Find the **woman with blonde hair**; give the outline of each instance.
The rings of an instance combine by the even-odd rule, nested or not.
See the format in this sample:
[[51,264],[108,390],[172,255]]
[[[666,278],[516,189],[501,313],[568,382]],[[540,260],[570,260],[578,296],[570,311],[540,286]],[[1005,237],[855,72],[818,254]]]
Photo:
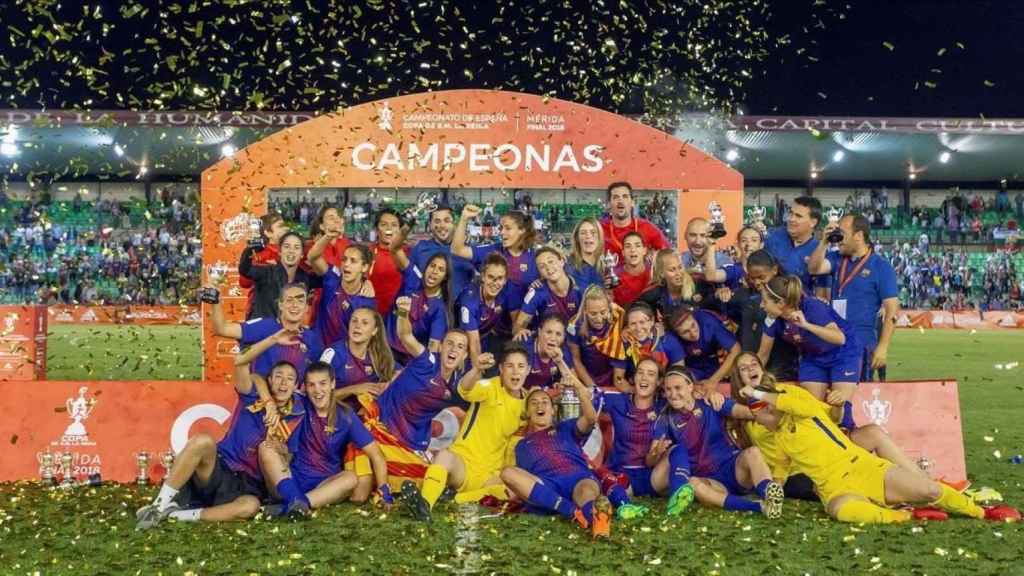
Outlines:
[[603,258],[604,240],[603,230],[599,222],[594,217],[588,217],[580,220],[576,225],[572,234],[572,249],[569,257],[565,265],[565,270],[575,281],[580,290],[584,291],[591,285],[605,286],[606,266]]
[[646,303],[657,312],[663,318],[667,317],[673,309],[681,305],[699,306],[703,302],[708,299],[712,292],[711,286],[703,282],[697,283],[683,266],[678,253],[671,249],[664,249],[657,252],[654,262],[650,284],[640,296],[638,300]]

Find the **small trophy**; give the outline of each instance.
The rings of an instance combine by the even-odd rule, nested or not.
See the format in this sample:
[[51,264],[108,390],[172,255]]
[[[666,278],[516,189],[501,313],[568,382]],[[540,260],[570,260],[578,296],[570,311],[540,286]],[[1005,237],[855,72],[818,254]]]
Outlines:
[[926,456],[927,455],[922,455],[916,462],[916,464],[920,470],[928,476],[931,477],[932,470],[934,465],[933,461]]
[[44,485],[51,486],[55,484],[54,473],[54,455],[48,451],[41,455],[41,480]]
[[71,452],[67,451],[60,455],[63,478],[61,484],[63,486],[69,486],[73,485],[74,481],[72,477],[73,455]]
[[725,227],[725,219],[721,205],[716,201],[711,201],[708,206],[710,214],[710,230],[708,236],[713,239],[716,240],[727,235]]
[[174,462],[175,455],[173,451],[168,450],[160,454],[160,460],[165,472],[165,476],[169,474]]
[[138,469],[138,474],[136,479],[137,485],[149,485],[148,471],[150,458],[150,453],[143,451],[135,454],[136,462]]
[[574,388],[570,386],[564,386],[561,392],[559,403],[561,418],[563,420],[580,417],[580,400]]
[[756,205],[748,210],[748,215],[751,227],[761,232],[763,235],[767,233],[767,228],[765,224],[765,220],[767,215],[767,210],[765,206]]
[[403,214],[405,222],[413,225],[423,213],[428,213],[436,209],[438,205],[437,200],[438,196],[437,192],[425,191],[418,194],[416,201],[415,206],[408,209]]
[[262,221],[258,218],[250,214],[249,223],[249,234],[248,247],[258,250],[264,249],[265,241],[263,231]]
[[827,236],[827,241],[831,244],[837,244],[843,242],[843,232],[837,227],[840,220],[843,217],[844,213],[843,209],[836,207],[832,207],[827,210],[826,215],[827,216],[829,225],[833,225],[836,226]]
[[606,251],[601,257],[604,263],[607,272],[606,281],[607,288],[613,289],[621,283],[621,278],[619,278],[615,271],[615,267],[619,264],[619,259],[618,255],[610,251]]

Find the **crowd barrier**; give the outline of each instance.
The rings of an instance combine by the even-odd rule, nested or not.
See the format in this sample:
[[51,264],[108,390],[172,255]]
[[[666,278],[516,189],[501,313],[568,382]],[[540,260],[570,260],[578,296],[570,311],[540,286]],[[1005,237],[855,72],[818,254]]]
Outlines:
[[180,324],[199,325],[203,322],[199,305],[163,306],[86,306],[54,305],[47,308],[50,324],[121,324],[144,325],[175,325]]
[[[92,382],[68,381],[0,382],[0,396],[17,399],[17,408],[0,420],[0,434],[5,446],[0,452],[0,482],[40,478],[44,460],[52,461],[57,477],[64,475],[62,454],[70,453],[71,474],[76,477],[97,473],[109,481],[132,482],[139,476],[139,453],[148,453],[146,475],[157,481],[165,474],[160,456],[170,450],[179,451],[191,436],[204,431],[219,439],[226,429],[237,397],[230,385],[192,381]],[[859,424],[875,423],[883,427],[912,458],[925,463],[933,476],[955,482],[966,480],[966,475],[957,382],[953,381],[863,383],[854,398],[855,418]],[[435,420],[433,449],[439,449],[450,443],[456,434],[462,411],[444,412]],[[600,459],[599,442],[590,442],[588,452]]]
[[1015,329],[1024,328],[1024,312],[1006,311],[991,311],[980,313],[975,310],[952,311],[936,310],[901,310],[897,317],[897,327],[910,328],[981,329]]

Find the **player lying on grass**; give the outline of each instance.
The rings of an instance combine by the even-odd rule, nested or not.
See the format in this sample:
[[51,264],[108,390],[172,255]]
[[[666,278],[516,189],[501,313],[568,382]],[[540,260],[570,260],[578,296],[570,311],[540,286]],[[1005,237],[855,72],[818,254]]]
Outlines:
[[[662,381],[667,407],[656,422],[653,441],[646,459],[647,465],[654,468],[651,480],[654,490],[660,494],[670,494],[668,513],[675,516],[685,510],[694,497],[703,504],[730,510],[759,512],[772,519],[782,517],[783,489],[772,478],[770,469],[756,446],[740,450],[731,441],[726,431],[726,418],[748,413],[747,409],[728,399],[714,399],[710,402],[694,396],[695,383],[687,368],[671,366]],[[755,491],[762,501],[748,500],[742,496]],[[711,405],[720,403],[718,410]]]
[[664,408],[664,400],[658,395],[662,370],[657,360],[650,356],[642,358],[636,366],[631,393],[604,391],[599,400],[602,411],[610,416],[614,433],[611,451],[605,468],[597,472],[606,491],[614,484],[627,488],[634,497],[658,495],[651,484],[651,468],[646,465],[646,456],[651,446],[655,425],[659,412]]
[[[592,401],[590,390],[571,372],[563,372],[561,386],[572,386],[580,399],[580,417],[556,422],[554,405],[548,393],[540,388],[529,391],[526,400],[527,427],[525,436],[514,447],[516,466],[502,469],[501,479],[513,494],[528,503],[527,508],[538,513],[557,513],[563,517],[575,521],[584,529],[590,529],[594,537],[608,537],[610,533],[612,504],[607,497],[603,496],[596,476],[591,470],[581,446],[591,434],[598,417]],[[618,507],[630,510],[624,517],[636,517],[643,513],[628,501],[624,489],[616,493]]]
[[829,407],[799,386],[772,383],[769,379],[761,379],[756,371],[746,373],[744,385],[740,388],[738,401],[748,404],[757,422],[773,432],[778,446],[790,460],[792,472],[805,474],[812,480],[828,514],[839,521],[861,523],[887,523],[904,522],[916,517],[938,519],[930,510],[922,512],[892,508],[903,504],[922,504],[965,516],[995,520],[1019,520],[1020,512],[1008,506],[981,507],[967,496],[946,485],[933,481],[919,472],[909,470],[869,452],[849,440],[831,420],[828,413]]
[[[307,290],[306,284],[292,283],[283,286],[278,300],[279,314],[278,318],[255,318],[242,323],[226,321],[219,298],[204,298],[204,302],[211,303],[211,319],[215,335],[238,340],[241,347],[249,346],[274,334],[283,329],[296,333],[297,338],[288,340],[289,344],[277,344],[270,347],[252,361],[251,371],[264,377],[269,373],[270,367],[280,361],[289,361],[298,371],[298,381],[302,381],[306,365],[318,360],[323,350],[323,345],[318,333],[304,326],[308,315]],[[209,285],[205,290],[214,290]]]
[[[783,486],[786,497],[815,501],[819,500],[812,481],[804,474],[790,472],[791,464],[772,432],[754,420],[737,420],[736,441],[742,447],[757,446],[771,469],[773,478]],[[850,440],[864,449],[892,462],[913,473],[924,474],[920,469],[878,425],[870,424],[847,432]],[[733,398],[739,398],[739,390],[748,384],[755,388],[763,383],[776,384],[773,375],[766,372],[756,354],[744,351],[738,358],[730,379]]]
[[780,338],[796,347],[800,353],[799,374],[800,386],[808,390],[814,397],[831,405],[830,416],[848,430],[854,427],[849,401],[856,389],[860,375],[862,349],[851,326],[827,304],[811,296],[804,294],[801,279],[795,276],[776,276],[762,286],[762,306],[767,315],[758,354],[763,363],[768,360],[775,339]]
[[404,483],[399,498],[416,519],[430,521],[430,512],[446,488],[450,487],[456,490],[455,502],[475,502],[488,495],[507,500],[507,494],[500,478],[504,452],[510,439],[521,427],[524,410],[523,385],[529,372],[528,353],[520,344],[508,343],[500,367],[500,377],[480,380],[468,376],[484,373],[494,365],[494,356],[488,353],[482,354],[473,368],[459,383],[459,392],[464,399],[471,403],[456,440],[450,448],[438,452],[427,469],[421,492],[410,482]]
[[316,362],[308,368],[305,375],[305,395],[300,395],[304,413],[301,422],[286,444],[275,438],[269,438],[259,446],[259,457],[269,494],[282,501],[280,513],[289,516],[306,517],[311,509],[317,509],[347,499],[356,487],[358,479],[354,471],[343,471],[343,459],[349,443],[356,446],[368,457],[372,467],[378,497],[383,504],[390,505],[392,500],[387,480],[386,462],[380,449],[355,413],[339,399],[340,395],[335,389],[334,371],[328,363]]
[[258,446],[269,437],[285,442],[303,417],[302,402],[296,393],[296,369],[286,361],[280,361],[270,369],[269,386],[258,376],[250,374],[249,363],[271,346],[290,341],[295,335],[282,330],[258,343],[242,354],[236,356],[234,379],[238,398],[228,431],[219,443],[207,434],[194,435],[177,455],[154,501],[137,511],[137,529],[150,529],[168,516],[185,521],[227,521],[251,518],[259,511],[261,499],[265,493],[263,477],[258,458]]
[[[368,430],[383,452],[388,465],[388,476],[392,487],[399,487],[406,478],[419,482],[425,474],[428,463],[424,455],[429,445],[432,419],[442,410],[454,404],[458,398],[456,384],[464,367],[468,348],[468,337],[463,330],[450,330],[444,335],[438,353],[433,353],[413,336],[408,316],[412,300],[408,297],[400,297],[395,302],[398,335],[405,349],[413,359],[395,378],[391,384],[376,398],[369,394],[359,395],[363,420]],[[365,501],[374,486],[368,459],[358,450],[351,447],[345,461],[347,469],[353,467],[360,481],[351,499],[358,502]],[[479,379],[479,372],[473,372],[464,378]]]

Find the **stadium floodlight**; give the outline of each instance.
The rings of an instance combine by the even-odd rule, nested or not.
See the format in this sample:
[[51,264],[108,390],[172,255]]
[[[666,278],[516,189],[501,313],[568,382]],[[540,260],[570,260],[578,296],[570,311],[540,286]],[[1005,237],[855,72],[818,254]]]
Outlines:
[[118,144],[114,144],[113,148],[114,152],[117,157],[121,157],[123,156],[125,152],[123,148]]
[[136,179],[140,179],[145,176],[148,172],[148,167],[144,164],[139,166],[138,173],[136,177]]
[[20,151],[18,147],[14,142],[4,142],[0,143],[0,155],[8,157],[13,157],[18,155]]
[[734,148],[730,148],[726,153],[725,158],[727,162],[734,162],[739,159],[740,154],[738,150]]
[[940,163],[944,164],[948,163],[951,159],[952,155],[949,151],[944,151],[940,154],[939,159]]
[[235,146],[229,143],[227,143],[221,146],[221,155],[226,158],[231,157],[235,154],[237,150]]
[[913,180],[915,180],[917,176],[915,172],[910,172],[908,175],[908,179]]
[[810,174],[810,178],[813,180],[818,178],[818,171],[816,170],[811,170]]
[[832,160],[837,163],[842,161],[845,157],[845,151],[843,150],[837,150],[833,153],[832,158]]

